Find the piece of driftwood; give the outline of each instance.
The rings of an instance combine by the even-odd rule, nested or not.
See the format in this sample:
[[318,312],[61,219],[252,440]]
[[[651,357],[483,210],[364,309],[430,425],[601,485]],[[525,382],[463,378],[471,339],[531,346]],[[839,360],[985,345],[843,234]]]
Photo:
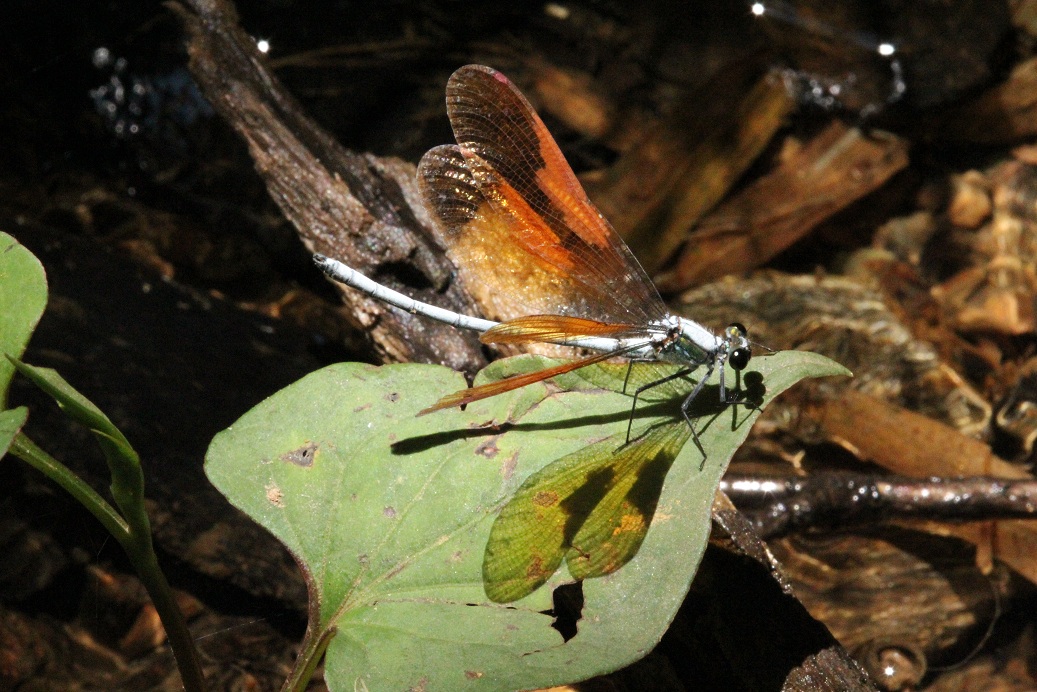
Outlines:
[[762,75],[738,66],[718,75],[698,93],[679,105],[670,116],[649,127],[635,145],[631,146],[600,181],[588,185],[588,193],[603,214],[626,239],[648,271],[654,271],[674,253],[703,214],[716,204],[759,155],[782,125],[795,104],[780,79],[770,74]]
[[957,273],[931,289],[933,297],[940,304],[942,321],[959,331],[974,334],[995,333],[1019,336],[1033,333],[1037,324],[1037,215],[1034,210],[1034,202],[1037,197],[1037,168],[1030,159],[1033,153],[1024,148],[1017,152],[1015,158],[997,163],[986,172],[970,171],[953,179],[953,194],[948,204],[947,219],[956,226],[948,239],[950,259],[958,261],[953,266]]
[[1001,568],[986,576],[975,566],[975,550],[965,542],[909,528],[885,525],[871,530],[858,529],[851,533],[794,536],[769,542],[771,549],[783,566],[797,594],[812,616],[825,624],[842,645],[852,652],[877,644],[918,651],[926,662],[954,663],[962,661],[975,646],[982,643],[988,626],[997,619],[1001,603],[1028,590],[1021,579],[1012,579],[1008,570]]
[[[187,31],[190,68],[201,89],[220,114],[245,141],[270,194],[310,250],[334,257],[385,283],[404,290],[419,299],[464,312],[477,313],[476,307],[452,275],[452,267],[432,239],[430,221],[421,203],[411,163],[349,152],[305,115],[301,107],[270,71],[251,37],[239,26],[233,5],[222,0],[187,0],[186,5],[170,4],[180,16]],[[351,289],[341,288],[351,319],[366,332],[378,356],[385,361],[438,362],[457,369],[474,370],[485,363],[476,337],[395,309]],[[402,266],[424,278],[414,286],[404,287],[392,268]]]
[[911,477],[953,476],[994,476],[1006,479],[1032,479],[1025,470],[997,458],[986,444],[964,435],[945,424],[887,403],[867,394],[848,389],[837,396],[811,405],[805,410],[833,440],[850,450],[861,459],[874,462],[896,473]]
[[[797,638],[804,632],[811,636],[819,636],[818,631],[826,628],[801,606],[792,584],[772,551],[756,532],[753,526],[735,506],[722,490],[718,490],[713,503],[712,512],[714,523],[739,552],[751,558],[769,571],[771,578],[780,588],[789,603],[784,617],[772,625],[775,638]],[[782,686],[784,690],[865,690],[875,689],[868,675],[843,647],[832,637],[826,647],[805,655],[799,664],[789,669]]]
[[975,99],[959,107],[938,114],[933,122],[926,123],[926,129],[933,138],[993,145],[1014,143],[1037,135],[1037,57],[1016,64],[1007,79],[988,90]]
[[657,279],[660,289],[669,292],[712,281],[731,273],[741,273],[761,265],[810,232],[816,225],[882,185],[908,164],[908,143],[892,135],[877,132],[867,135],[838,121],[834,121],[796,152],[785,157],[777,168],[759,179],[702,218],[695,231],[688,239],[673,268]]

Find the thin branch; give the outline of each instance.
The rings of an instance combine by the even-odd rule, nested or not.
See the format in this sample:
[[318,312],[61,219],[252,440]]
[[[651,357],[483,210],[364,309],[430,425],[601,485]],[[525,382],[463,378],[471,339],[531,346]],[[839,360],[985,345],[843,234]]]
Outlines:
[[771,538],[811,528],[831,528],[893,520],[932,520],[957,522],[1002,519],[1037,518],[1037,480],[1013,480],[989,477],[917,480],[900,477],[885,477],[863,474],[833,473],[794,478],[728,475],[719,486],[752,522],[761,536]]

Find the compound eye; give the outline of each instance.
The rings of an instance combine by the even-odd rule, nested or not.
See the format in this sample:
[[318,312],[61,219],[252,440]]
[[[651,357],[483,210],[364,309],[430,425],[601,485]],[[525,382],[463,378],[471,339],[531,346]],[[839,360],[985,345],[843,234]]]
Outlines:
[[742,324],[738,322],[734,322],[729,325],[728,330],[729,332],[733,330],[736,331],[738,336],[745,337],[747,336],[747,331],[746,327]]
[[746,367],[751,357],[751,351],[747,348],[736,348],[729,353],[728,362],[735,370],[740,371]]

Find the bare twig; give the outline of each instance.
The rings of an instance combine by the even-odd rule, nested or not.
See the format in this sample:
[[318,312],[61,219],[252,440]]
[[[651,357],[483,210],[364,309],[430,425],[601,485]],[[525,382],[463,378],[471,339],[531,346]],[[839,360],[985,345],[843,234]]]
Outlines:
[[934,520],[959,522],[998,519],[1037,518],[1037,481],[984,477],[920,480],[859,474],[832,473],[815,475],[805,478],[768,478],[728,475],[719,486],[747,516],[762,536],[770,538],[809,528],[830,528],[892,520]]

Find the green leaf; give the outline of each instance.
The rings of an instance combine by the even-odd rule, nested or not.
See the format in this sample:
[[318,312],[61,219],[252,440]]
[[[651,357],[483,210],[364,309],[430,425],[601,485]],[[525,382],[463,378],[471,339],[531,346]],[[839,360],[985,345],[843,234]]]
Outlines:
[[18,408],[0,411],[0,459],[7,453],[14,438],[25,424],[29,410],[25,407],[18,407]]
[[98,519],[122,546],[145,586],[165,629],[186,689],[199,690],[203,688],[201,669],[190,632],[157,560],[151,539],[150,523],[144,503],[144,481],[139,457],[126,438],[102,411],[74,388],[56,370],[32,366],[8,356],[5,360],[52,398],[67,415],[91,431],[105,455],[112,479],[110,487],[121,516],[100,495],[83,480],[24,436],[16,441],[16,454],[68,492]]
[[[610,438],[561,459],[529,477],[496,519],[487,548],[484,567],[487,595],[496,602],[509,602],[520,599],[544,583],[566,558],[570,575],[579,580],[611,574],[635,556],[650,527],[666,474],[692,432],[683,419],[669,416],[626,444],[624,435]],[[659,364],[635,366],[604,364],[577,371],[573,376],[612,391],[633,391],[647,386],[639,397],[638,413],[652,410],[652,402],[663,402],[667,410],[674,411],[689,394],[693,383],[683,379],[659,382],[678,368]],[[719,462],[721,474],[750,427],[742,423],[726,427],[709,425],[710,409],[718,416],[725,408],[707,387],[694,402],[691,413],[698,426],[708,424],[695,432],[696,446],[712,462]],[[773,386],[780,383],[781,377],[770,377],[769,393],[765,388],[755,404],[762,407],[780,391]],[[810,354],[785,354],[778,357],[799,359],[804,375],[811,374]],[[745,374],[746,393],[751,394],[754,382],[762,383],[762,373],[751,370]],[[716,482],[707,479],[704,486],[712,494]],[[768,359],[763,367],[764,371],[779,362]],[[579,381],[559,383],[574,390]],[[748,423],[756,417],[749,411]],[[824,371],[827,363],[818,363]],[[792,371],[784,366],[784,375]]]
[[71,418],[87,428],[93,433],[106,458],[112,478],[111,488],[113,496],[126,519],[134,528],[141,541],[149,540],[150,529],[143,503],[144,495],[144,482],[139,457],[123,434],[100,409],[75,389],[56,370],[29,365],[16,360],[12,360],[19,373],[31,380],[38,387],[54,399],[61,409]]
[[74,420],[102,436],[105,441],[129,449],[130,444],[118,429],[100,409],[75,389],[54,369],[35,366],[14,360],[13,364],[22,375],[29,379],[38,387],[54,399],[61,409]]
[[[552,588],[573,580],[566,566],[554,573],[542,588],[507,607],[491,601],[484,590],[483,557],[496,516],[527,479],[560,458],[613,461],[609,453],[625,439],[632,398],[594,385],[596,378],[621,387],[624,372],[602,368],[533,385],[470,405],[466,411],[450,410],[416,418],[416,412],[465,384],[458,374],[434,366],[337,364],[312,374],[263,402],[212,441],[205,468],[216,488],[288,546],[300,563],[311,591],[310,640],[338,628],[326,652],[325,675],[331,689],[528,689],[583,679],[621,667],[643,656],[658,641],[686,593],[708,537],[711,497],[731,454],[759,412],[743,407],[719,407],[715,386],[706,388],[694,406],[706,459],[693,444],[676,451],[688,428],[673,423],[679,401],[666,398],[687,388],[684,382],[647,391],[635,422],[635,442],[629,463],[644,470],[659,453],[666,460],[652,476],[661,487],[652,525],[635,556],[623,568],[608,574],[610,555],[577,569],[605,576],[583,582],[585,602],[576,636],[567,641],[552,626]],[[788,353],[755,359],[743,380],[764,379],[764,402],[803,377],[846,373],[839,366],[814,354]],[[613,508],[635,500],[629,477],[598,494],[604,518],[616,516]],[[580,529],[597,542],[608,524],[590,509]],[[543,366],[542,359],[520,358],[493,367],[497,372]],[[577,385],[581,391],[559,393],[557,386]],[[615,552],[625,557],[631,549],[620,545]]]
[[[30,338],[42,315],[47,301],[47,283],[43,268],[35,256],[8,234],[0,232],[0,353],[20,359]],[[6,408],[7,395],[14,370],[13,365],[0,355],[0,409]]]

